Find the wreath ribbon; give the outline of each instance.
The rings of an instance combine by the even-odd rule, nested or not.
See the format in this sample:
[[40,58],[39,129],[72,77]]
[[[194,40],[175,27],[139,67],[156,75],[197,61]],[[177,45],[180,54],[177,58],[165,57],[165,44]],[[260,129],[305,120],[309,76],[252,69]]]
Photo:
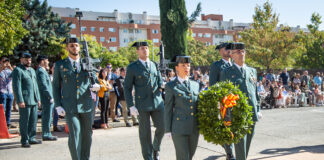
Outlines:
[[221,116],[224,122],[225,127],[226,126],[230,126],[231,125],[231,121],[227,121],[224,119],[228,108],[231,108],[237,104],[236,101],[237,99],[238,101],[239,97],[238,95],[235,95],[231,93],[232,94],[228,94],[230,95],[224,97],[222,101],[221,107],[220,108],[221,112]]

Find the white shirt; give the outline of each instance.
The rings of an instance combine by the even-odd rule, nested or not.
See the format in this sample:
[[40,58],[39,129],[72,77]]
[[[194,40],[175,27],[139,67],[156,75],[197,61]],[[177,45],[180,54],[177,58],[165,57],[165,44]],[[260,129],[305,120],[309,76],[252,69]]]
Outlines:
[[178,76],[179,77],[177,77],[180,82],[183,83],[185,81],[189,82],[187,81],[190,79],[188,77],[185,79],[183,79]]
[[69,58],[69,59],[71,63],[72,69],[73,67],[73,63],[76,62],[76,66],[78,71],[80,71],[80,66],[81,68],[80,63],[80,58],[79,58],[75,60],[70,57]]
[[141,59],[139,59],[140,61],[144,66],[145,68],[146,66],[145,62],[147,62],[148,68],[150,68],[150,60],[148,59],[145,61]]
[[234,64],[240,71],[242,67],[245,67],[245,64],[242,65],[244,66],[240,66],[235,63]]
[[231,62],[224,59],[221,59],[226,63],[224,64],[228,64],[232,65]]

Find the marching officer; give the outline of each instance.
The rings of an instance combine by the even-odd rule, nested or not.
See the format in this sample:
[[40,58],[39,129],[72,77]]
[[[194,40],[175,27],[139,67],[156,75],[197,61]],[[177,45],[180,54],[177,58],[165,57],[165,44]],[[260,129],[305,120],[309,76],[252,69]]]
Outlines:
[[37,63],[39,64],[39,67],[36,72],[38,85],[39,89],[42,107],[42,137],[43,141],[56,141],[58,137],[52,135],[50,131],[52,117],[54,105],[53,93],[52,84],[50,77],[47,71],[49,68],[49,62],[47,56],[43,55],[39,55],[37,59]]
[[16,97],[16,102],[19,106],[19,112],[20,116],[19,123],[21,139],[21,143],[23,148],[29,148],[31,144],[41,144],[42,142],[36,139],[36,135],[37,113],[38,107],[42,106],[41,105],[39,92],[37,83],[35,70],[31,66],[32,59],[31,58],[31,54],[26,52],[21,54],[21,63],[14,69],[12,73],[13,81],[13,90]]
[[257,73],[255,69],[246,65],[245,62],[245,53],[246,55],[244,43],[229,43],[229,47],[231,50],[231,57],[234,63],[232,66],[225,69],[221,72],[220,80],[223,81],[229,80],[236,85],[239,85],[239,89],[248,96],[248,101],[252,108],[254,125],[253,126],[250,134],[245,135],[245,137],[241,139],[239,143],[235,145],[235,151],[237,160],[246,160],[248,156],[250,145],[254,134],[255,124],[262,115],[260,112],[260,100],[257,91]]
[[[127,106],[133,116],[138,115],[139,125],[139,135],[142,151],[143,158],[146,160],[159,160],[159,154],[161,141],[164,135],[164,105],[161,93],[162,80],[161,73],[159,72],[157,64],[149,60],[149,50],[147,42],[136,42],[131,46],[135,47],[139,58],[140,59],[128,65],[126,75],[124,82],[124,93]],[[152,118],[155,127],[156,127],[154,139],[152,145],[151,128],[150,118]],[[132,95],[133,86],[135,90],[135,96],[134,98]],[[133,103],[135,97],[135,104]]]
[[[80,49],[79,42],[78,38],[66,38],[66,48],[69,53],[67,58],[56,62],[54,70],[53,85],[53,91],[55,106],[57,107],[61,107],[65,110],[66,114],[66,119],[69,131],[69,141],[68,141],[70,153],[73,160],[88,160],[90,156],[90,151],[92,139],[92,129],[93,115],[96,95],[91,91],[97,91],[100,89],[100,85],[97,84],[98,82],[91,87],[89,76],[87,71],[84,70],[81,64]],[[93,77],[97,77],[95,73],[93,73]]]
[[199,136],[198,124],[198,120],[196,116],[197,110],[199,90],[199,83],[193,80],[189,80],[190,68],[190,56],[176,56],[176,64],[177,77],[173,80],[167,83],[165,87],[166,97],[165,104],[165,108],[166,136],[168,137],[172,136],[173,141],[176,151],[176,160],[190,160],[192,159],[197,147]]
[[[222,59],[211,64],[210,69],[210,74],[209,81],[210,87],[218,82],[220,82],[220,77],[221,71],[228,67],[232,66],[231,62],[230,61],[230,50],[228,47],[227,49],[228,43],[222,43],[215,48],[218,49]],[[229,160],[235,160],[233,153],[233,144],[229,145],[226,144],[222,146],[224,147],[226,154],[226,159]]]

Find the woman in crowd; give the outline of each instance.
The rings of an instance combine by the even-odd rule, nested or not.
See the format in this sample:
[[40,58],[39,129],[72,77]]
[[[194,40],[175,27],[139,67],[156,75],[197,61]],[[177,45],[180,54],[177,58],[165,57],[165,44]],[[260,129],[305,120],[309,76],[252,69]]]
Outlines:
[[105,69],[101,69],[99,73],[99,80],[101,87],[98,93],[100,105],[101,107],[101,115],[100,113],[101,119],[101,128],[107,129],[111,127],[109,125],[108,123],[108,119],[109,101],[109,90],[113,88],[112,87],[109,83],[107,74],[107,70]]

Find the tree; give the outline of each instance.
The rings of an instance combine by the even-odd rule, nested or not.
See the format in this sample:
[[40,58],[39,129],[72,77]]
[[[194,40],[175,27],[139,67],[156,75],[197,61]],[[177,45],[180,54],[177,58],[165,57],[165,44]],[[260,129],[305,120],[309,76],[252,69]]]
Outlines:
[[300,39],[303,43],[305,48],[305,51],[299,58],[298,64],[299,63],[301,67],[308,69],[320,69],[324,68],[324,48],[323,50],[324,44],[324,32],[318,30],[321,23],[322,23],[321,19],[322,17],[317,13],[313,13],[311,17],[311,24],[307,25],[308,29],[311,33],[306,33],[302,31],[298,33],[298,35]]
[[28,33],[22,26],[22,22],[21,18],[24,16],[25,12],[24,8],[21,5],[21,1],[19,0],[4,0],[0,1],[0,55],[7,55],[12,54],[13,50],[16,46],[17,45],[21,43],[21,39],[25,36],[24,35]]
[[192,23],[199,14],[201,10],[201,4],[199,3],[196,10],[192,15],[190,19],[187,16],[187,12],[184,0],[159,0],[160,11],[160,15],[162,40],[165,46],[165,58],[170,59],[177,55],[188,55],[187,44],[187,31],[189,27],[190,23]]
[[188,55],[191,56],[191,62],[192,66],[208,66],[215,61],[219,60],[221,58],[218,50],[215,50],[215,46],[214,45],[206,46],[203,42],[195,40],[196,39],[192,38],[192,34],[190,31],[187,38],[188,40]]
[[[52,37],[55,37],[59,39],[63,37],[67,37],[71,29],[70,27],[71,23],[67,23],[58,16],[58,14],[54,14],[51,10],[51,7],[48,7],[47,0],[42,3],[38,0],[24,0],[23,5],[26,10],[26,14],[22,20],[23,22],[23,27],[31,33],[25,36],[22,40],[23,43],[16,48],[17,53],[21,52],[28,51],[34,56],[41,54],[45,54],[46,49],[55,43],[50,42],[56,39]],[[54,49],[56,45],[52,46]],[[50,53],[53,54],[59,54],[57,53]]]
[[263,7],[257,5],[255,8],[255,14],[253,15],[253,19],[252,28],[244,31],[240,32],[241,38],[240,40],[246,44],[247,58],[247,63],[254,67],[258,67],[262,69],[278,69],[286,67],[292,67],[296,62],[295,56],[296,57],[302,53],[302,48],[299,44],[295,33],[291,32],[289,26],[282,26],[278,29],[277,27],[279,19],[279,16],[273,12],[272,4],[268,1],[263,4]]

